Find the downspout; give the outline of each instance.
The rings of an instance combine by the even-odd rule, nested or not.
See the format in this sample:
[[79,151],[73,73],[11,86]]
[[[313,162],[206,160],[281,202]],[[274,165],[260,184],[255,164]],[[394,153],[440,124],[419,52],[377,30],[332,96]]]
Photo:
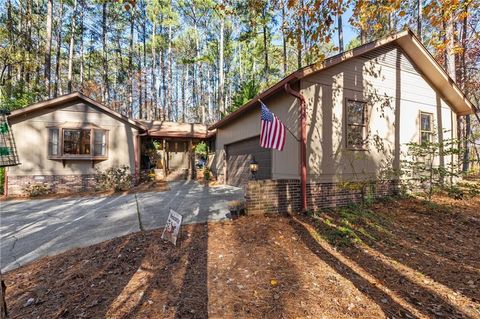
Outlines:
[[139,151],[140,149],[138,144],[140,143],[140,136],[139,134],[135,134],[133,139],[134,147],[134,181],[135,185],[138,185],[139,181],[139,176],[140,170],[139,163],[140,153]]
[[292,89],[288,81],[284,86],[286,92],[300,100],[300,166],[301,188],[301,211],[304,212],[307,210],[307,172],[306,147],[306,101],[304,96],[299,92]]

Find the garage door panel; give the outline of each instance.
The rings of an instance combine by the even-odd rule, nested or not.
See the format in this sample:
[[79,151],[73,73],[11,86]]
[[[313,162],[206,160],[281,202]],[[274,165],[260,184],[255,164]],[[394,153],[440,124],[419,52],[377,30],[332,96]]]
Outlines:
[[227,184],[237,186],[242,186],[247,183],[250,178],[250,171],[249,164],[253,157],[258,163],[259,169],[257,173],[257,179],[267,179],[271,178],[271,165],[272,157],[271,150],[262,148],[259,145],[259,135],[257,137],[231,144],[227,146]]

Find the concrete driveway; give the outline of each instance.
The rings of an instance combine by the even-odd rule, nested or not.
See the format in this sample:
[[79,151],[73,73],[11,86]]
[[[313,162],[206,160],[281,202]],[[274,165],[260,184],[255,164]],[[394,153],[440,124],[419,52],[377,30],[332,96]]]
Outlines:
[[112,196],[100,196],[63,199],[19,200],[0,202],[0,267],[3,272],[13,269],[43,256],[54,255],[73,248],[87,246],[140,230],[137,211],[137,202],[143,227],[148,230],[164,226],[169,212],[169,207],[183,215],[183,223],[196,223],[220,220],[229,218],[227,204],[230,200],[243,200],[243,189],[230,186],[204,187],[193,181],[186,182],[170,182],[170,190],[165,192],[138,193],[136,202],[135,194]]

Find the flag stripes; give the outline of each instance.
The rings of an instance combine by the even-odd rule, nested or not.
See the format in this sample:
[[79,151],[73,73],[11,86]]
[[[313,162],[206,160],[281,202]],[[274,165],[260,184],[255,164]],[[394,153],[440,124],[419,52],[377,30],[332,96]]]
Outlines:
[[285,144],[286,134],[286,129],[283,123],[268,109],[264,103],[260,101],[261,107],[261,125],[260,146],[264,148],[272,148],[281,151],[283,150]]

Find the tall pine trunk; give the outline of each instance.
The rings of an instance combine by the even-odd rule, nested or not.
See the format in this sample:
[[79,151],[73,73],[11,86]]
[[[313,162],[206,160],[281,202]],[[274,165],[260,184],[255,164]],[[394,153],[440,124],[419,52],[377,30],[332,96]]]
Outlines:
[[53,0],[47,0],[47,9],[46,32],[44,58],[45,62],[44,77],[45,90],[47,98],[51,97],[51,57],[52,35],[52,24],[53,4]]
[[128,112],[129,116],[133,116],[133,108],[134,110],[133,101],[133,94],[134,86],[133,88],[134,69],[133,65],[134,45],[134,13],[135,13],[134,9],[131,10],[130,23],[130,40],[129,49],[128,70],[129,74],[128,87]]
[[219,59],[218,76],[219,82],[218,93],[219,91],[218,98],[218,103],[220,112],[222,116],[225,114],[224,95],[225,88],[224,69],[224,19],[223,15],[222,15],[220,23],[220,32],[219,55]]
[[[6,23],[8,35],[9,43],[13,50],[15,50],[15,41],[13,24],[12,11],[12,5],[11,0],[8,0],[7,5],[7,19]],[[12,95],[12,66],[13,65],[9,64],[5,67],[7,67],[6,72],[6,88],[5,93],[7,98],[10,98]]]
[[167,96],[168,99],[167,104],[167,118],[168,120],[172,120],[173,104],[173,97],[172,99],[173,93],[173,73],[172,75],[173,69],[173,65],[172,46],[173,36],[172,29],[172,25],[170,24],[168,28],[168,53],[167,51],[168,59],[168,69]]
[[158,117],[157,108],[158,102],[157,104],[156,82],[156,76],[157,78],[156,72],[157,68],[156,63],[157,56],[156,58],[156,21],[153,21],[152,32],[151,56],[152,55],[151,61],[152,59],[151,76],[152,80],[151,84],[152,104],[152,108],[151,112],[155,121]]
[[73,69],[74,47],[74,43],[76,28],[77,0],[74,0],[72,15],[71,33],[70,38],[69,50],[68,69],[67,81],[68,81],[67,87],[68,89],[68,93],[71,93],[73,88]]
[[186,96],[186,88],[185,88],[188,82],[187,83],[188,68],[188,64],[183,64],[182,69],[182,82],[181,91],[182,111],[182,123],[186,122],[185,121],[185,112],[186,100],[185,102]]
[[422,0],[417,0],[417,36],[422,43]]
[[141,47],[139,45],[138,50],[138,66],[137,70],[138,78],[138,88],[139,106],[138,105],[139,112],[139,119],[145,119],[145,115],[143,111],[143,100],[142,98],[143,94],[142,89],[143,83],[142,85],[143,80],[142,69]]
[[285,4],[285,0],[283,0],[281,6],[282,4],[282,37],[283,57],[283,75],[286,76],[287,72],[287,63],[288,59],[287,54],[287,44],[286,25],[286,19]]
[[80,68],[79,81],[80,91],[84,90],[83,89],[84,75],[84,16],[85,4],[85,0],[80,0],[81,5],[80,12]]
[[267,8],[265,3],[265,6],[262,11],[262,17],[263,21],[262,26],[263,39],[264,59],[264,64],[265,62],[264,69],[264,76],[267,84],[269,81],[269,68],[268,41],[268,37],[267,16],[266,12]]
[[[150,120],[149,115],[147,99],[147,77],[146,72],[142,72],[141,74],[143,79],[143,83],[144,99],[143,103],[144,105],[144,115],[145,119]],[[146,19],[145,8],[144,6],[143,19],[142,29],[143,41],[143,67],[146,68]]]
[[[464,11],[464,17],[462,23],[462,49],[463,47],[461,58],[461,86],[464,92],[466,91],[467,74],[466,57],[467,43],[468,11],[468,5],[466,5]],[[463,149],[463,160],[462,171],[466,173],[469,169],[470,159],[470,139],[472,136],[471,120],[470,115],[465,115],[465,135]]]
[[[338,33],[339,49],[339,53],[344,52],[343,32],[342,13],[341,8],[339,8],[337,15],[337,25]],[[341,6],[341,1],[339,5]]]
[[103,78],[104,86],[102,89],[102,98],[104,103],[109,103],[109,82],[108,65],[107,42],[107,16],[108,12],[107,1],[104,1],[102,8],[102,37],[103,59]]
[[60,1],[60,5],[58,22],[57,29],[57,43],[56,60],[55,75],[54,96],[62,95],[63,94],[62,90],[61,81],[61,55],[62,33],[63,11],[63,1]]

